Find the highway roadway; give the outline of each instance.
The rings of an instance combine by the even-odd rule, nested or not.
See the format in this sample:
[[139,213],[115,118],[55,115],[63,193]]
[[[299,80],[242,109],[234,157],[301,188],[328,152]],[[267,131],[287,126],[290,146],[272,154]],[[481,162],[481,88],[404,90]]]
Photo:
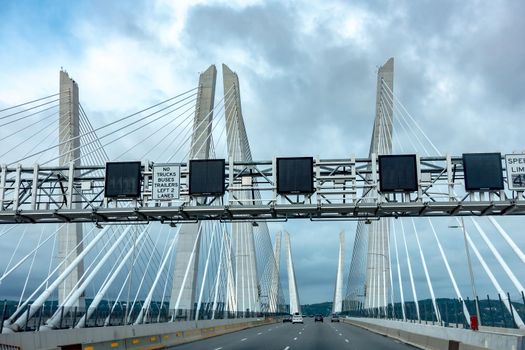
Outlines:
[[303,350],[314,349],[345,349],[358,350],[362,349],[369,350],[406,350],[415,348],[398,341],[370,332],[361,328],[342,323],[330,323],[329,318],[325,318],[325,323],[314,323],[314,318],[304,318],[305,324],[280,323],[256,327],[245,330],[173,347],[174,350],[239,350],[243,349],[258,350],[292,350],[299,349]]

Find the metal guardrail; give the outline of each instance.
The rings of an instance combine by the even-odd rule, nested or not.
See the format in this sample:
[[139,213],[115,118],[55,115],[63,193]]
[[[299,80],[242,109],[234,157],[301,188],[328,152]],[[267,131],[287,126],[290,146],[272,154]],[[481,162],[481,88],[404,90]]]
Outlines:
[[413,301],[407,301],[403,305],[399,302],[393,304],[389,303],[386,307],[365,308],[358,302],[347,302],[347,306],[354,310],[341,312],[341,315],[352,317],[395,320],[399,321],[403,321],[403,307],[406,322],[442,325],[446,327],[463,328],[470,328],[468,321],[463,309],[463,302],[470,315],[476,315],[476,303],[481,311],[479,323],[484,326],[499,328],[517,328],[514,317],[504,305],[504,300],[509,300],[520,317],[525,317],[525,296],[523,293],[518,297],[511,299],[510,292],[505,295],[498,295],[493,299],[488,295],[484,298],[476,297],[475,301],[468,298],[466,300],[445,298],[440,298],[436,299],[436,303],[441,319],[441,323],[439,322],[434,310],[431,299],[419,300],[417,302],[419,309],[419,319],[416,310],[416,303]]
[[[118,326],[129,325],[133,324],[141,311],[146,313],[141,324],[152,324],[174,322],[232,319],[261,318],[276,317],[284,315],[283,313],[271,313],[244,311],[233,312],[224,310],[224,304],[220,303],[215,311],[212,310],[211,303],[203,303],[203,307],[199,309],[169,309],[168,304],[152,303],[147,311],[140,302],[131,307],[122,302],[116,305],[106,304],[99,305],[92,313],[90,317],[83,324],[83,328]],[[57,313],[60,317],[55,329],[66,329],[75,328],[87,312],[87,308],[70,307],[66,308],[57,306],[53,301],[41,307],[32,317],[28,318],[19,331],[31,332],[40,330],[46,326],[46,321],[50,319]],[[4,300],[2,313],[0,317],[0,335],[3,327],[8,327],[8,324],[3,324],[15,313],[19,316],[29,311],[30,303],[23,310],[17,310],[16,305]]]

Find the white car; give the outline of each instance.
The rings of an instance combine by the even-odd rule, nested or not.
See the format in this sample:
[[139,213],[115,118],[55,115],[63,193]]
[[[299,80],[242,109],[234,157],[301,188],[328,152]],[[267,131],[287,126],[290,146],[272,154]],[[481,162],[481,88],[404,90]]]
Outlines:
[[293,315],[292,320],[292,324],[299,323],[304,324],[302,315]]

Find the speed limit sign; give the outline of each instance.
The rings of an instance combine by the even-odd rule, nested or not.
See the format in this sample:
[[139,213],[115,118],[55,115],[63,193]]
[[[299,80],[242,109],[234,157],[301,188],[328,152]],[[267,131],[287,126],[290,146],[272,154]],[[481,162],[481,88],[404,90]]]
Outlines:
[[506,164],[507,175],[508,189],[516,191],[521,191],[525,190],[525,154],[511,154],[505,156]]

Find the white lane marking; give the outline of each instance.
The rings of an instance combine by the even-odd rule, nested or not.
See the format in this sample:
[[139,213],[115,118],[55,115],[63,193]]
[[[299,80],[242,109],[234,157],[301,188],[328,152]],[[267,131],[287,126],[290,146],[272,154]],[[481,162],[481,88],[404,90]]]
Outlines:
[[339,333],[339,336],[342,336],[342,333]]
[[261,335],[263,333],[260,332],[258,333],[257,334],[257,335]]
[[246,339],[248,338],[245,338],[241,339],[241,342],[248,340]]
[[219,348],[215,348],[214,350],[221,350],[223,348],[221,347],[217,347]]
[[301,333],[303,332],[299,332],[299,335],[303,334]]
[[288,346],[283,349],[286,350],[287,350],[291,347]]
[[350,341],[348,339],[344,339],[346,340],[344,341],[348,343]]
[[297,340],[297,337],[294,337],[294,341]]

